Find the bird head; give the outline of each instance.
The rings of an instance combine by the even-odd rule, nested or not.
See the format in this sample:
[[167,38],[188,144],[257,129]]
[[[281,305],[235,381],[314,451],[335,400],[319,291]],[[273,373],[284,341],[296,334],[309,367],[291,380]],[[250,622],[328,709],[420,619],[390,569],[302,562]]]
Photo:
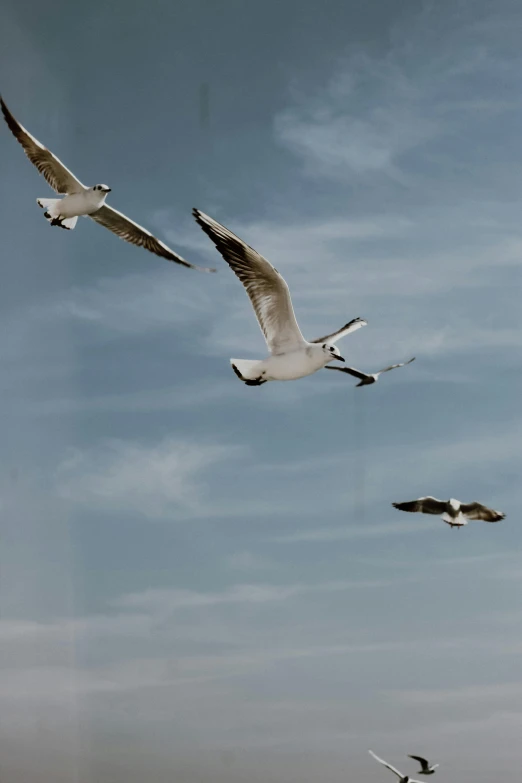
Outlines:
[[337,346],[327,343],[323,343],[322,348],[323,352],[329,357],[329,361],[336,360],[343,362],[345,361],[341,355]]
[[100,192],[104,194],[111,192],[111,188],[104,184],[97,184],[91,189],[95,192]]

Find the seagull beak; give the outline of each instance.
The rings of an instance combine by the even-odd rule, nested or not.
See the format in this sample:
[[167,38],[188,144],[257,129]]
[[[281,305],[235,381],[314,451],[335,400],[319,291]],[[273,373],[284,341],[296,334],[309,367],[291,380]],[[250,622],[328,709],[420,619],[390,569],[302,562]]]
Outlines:
[[105,190],[106,194],[107,193],[111,192],[111,188],[109,187],[108,186]]
[[341,356],[335,356],[336,360],[343,362],[345,362],[345,359]]

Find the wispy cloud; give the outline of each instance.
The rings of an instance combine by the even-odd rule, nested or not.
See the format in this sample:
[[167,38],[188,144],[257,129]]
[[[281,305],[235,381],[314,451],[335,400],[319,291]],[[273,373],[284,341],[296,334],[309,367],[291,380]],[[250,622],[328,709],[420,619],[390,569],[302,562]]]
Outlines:
[[118,440],[109,441],[91,450],[78,449],[71,451],[71,455],[59,465],[56,475],[57,492],[60,497],[78,503],[133,512],[152,518],[178,513],[191,515],[201,513],[205,505],[205,489],[204,472],[221,460],[239,459],[244,453],[244,449],[236,446],[198,443],[171,437],[154,446]]

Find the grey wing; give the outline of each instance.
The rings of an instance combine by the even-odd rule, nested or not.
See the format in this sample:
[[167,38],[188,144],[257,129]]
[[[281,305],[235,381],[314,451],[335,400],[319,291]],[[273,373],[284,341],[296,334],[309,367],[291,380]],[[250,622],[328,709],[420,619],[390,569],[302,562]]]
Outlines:
[[367,321],[361,318],[354,318],[337,331],[331,334],[313,340],[310,342],[317,344],[325,342],[336,343],[339,339],[364,326],[367,325]]
[[190,263],[177,254],[147,230],[105,203],[100,209],[89,215],[93,220],[107,228],[121,238],[130,243],[143,248],[161,257],[189,268],[207,272],[215,272],[215,269],[200,267]]
[[466,517],[472,520],[480,520],[488,522],[497,522],[505,518],[505,514],[489,508],[477,502],[473,502],[468,504],[462,504],[460,510]]
[[377,373],[378,375],[391,370],[397,368],[408,365],[409,364],[415,360],[415,356],[409,360],[405,362],[391,365],[381,370]]
[[400,778],[404,777],[403,776],[398,770],[388,763],[376,755],[373,751],[369,750],[370,755],[380,763],[390,770],[396,775]]
[[325,370],[326,369],[335,370],[346,373],[357,378],[361,380],[367,379],[370,376],[357,370],[353,368],[348,367],[326,366]]
[[272,354],[281,354],[291,350],[295,350],[306,344],[296,320],[288,287],[283,277],[265,258],[222,225],[197,209],[193,209],[193,214],[198,224],[214,243],[217,249],[244,286],[252,304],[269,349]]
[[429,768],[429,764],[427,760],[422,757],[421,757],[414,755],[410,755],[409,753],[409,758],[413,759],[419,762],[423,770],[427,770]]
[[416,500],[399,503],[392,503],[393,506],[399,510],[410,512],[419,512],[429,514],[442,514],[445,510],[447,505],[445,501],[441,501],[430,496],[427,496]]
[[0,98],[0,106],[7,124],[13,134],[22,146],[28,158],[43,176],[51,187],[59,194],[70,194],[83,192],[84,188],[81,182],[65,167],[63,163],[46,148],[34,137],[14,118],[1,97]]

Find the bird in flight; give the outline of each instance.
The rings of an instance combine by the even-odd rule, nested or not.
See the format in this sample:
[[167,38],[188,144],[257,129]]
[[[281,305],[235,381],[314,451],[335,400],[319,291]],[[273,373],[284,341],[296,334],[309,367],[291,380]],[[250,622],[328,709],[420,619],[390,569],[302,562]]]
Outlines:
[[400,783],[421,783],[413,779],[409,775],[404,775],[394,767],[376,755],[373,751],[369,750],[370,755],[377,760],[377,761],[390,770],[399,778]]
[[465,504],[453,498],[446,501],[429,496],[425,496],[416,500],[391,504],[399,510],[409,512],[417,512],[435,515],[440,515],[445,522],[452,527],[462,527],[468,524],[468,520],[480,520],[488,522],[497,522],[505,518],[505,514],[494,510],[477,502]]
[[37,202],[44,210],[44,216],[52,226],[57,226],[69,230],[74,228],[79,216],[88,216],[126,241],[166,259],[186,267],[214,273],[214,269],[199,267],[188,262],[144,228],[110,206],[106,202],[107,195],[111,192],[111,188],[103,184],[97,184],[91,187],[84,186],[75,176],[52,152],[45,147],[20,124],[11,113],[0,96],[0,107],[7,124],[14,136],[20,143],[29,159],[55,191],[64,198],[57,199],[38,198]]
[[193,214],[198,224],[209,237],[244,286],[249,297],[270,352],[269,357],[260,361],[239,359],[230,359],[235,374],[248,386],[258,386],[268,381],[285,381],[298,379],[314,373],[333,360],[344,361],[336,345],[336,341],[367,324],[361,317],[354,319],[335,332],[309,342],[303,337],[295,317],[288,286],[281,274],[261,255],[222,225],[197,209],[193,209]]
[[421,769],[417,774],[429,775],[434,774],[439,764],[434,764],[430,765],[428,761],[424,758],[419,756],[413,755],[409,755],[409,758],[416,760],[421,765]]
[[414,361],[415,357],[405,362],[389,366],[373,374],[366,374],[354,368],[346,367],[329,366],[324,369],[336,370],[353,376],[360,379],[360,383],[356,384],[356,387],[370,385],[376,382],[381,374],[389,371],[409,364]]

